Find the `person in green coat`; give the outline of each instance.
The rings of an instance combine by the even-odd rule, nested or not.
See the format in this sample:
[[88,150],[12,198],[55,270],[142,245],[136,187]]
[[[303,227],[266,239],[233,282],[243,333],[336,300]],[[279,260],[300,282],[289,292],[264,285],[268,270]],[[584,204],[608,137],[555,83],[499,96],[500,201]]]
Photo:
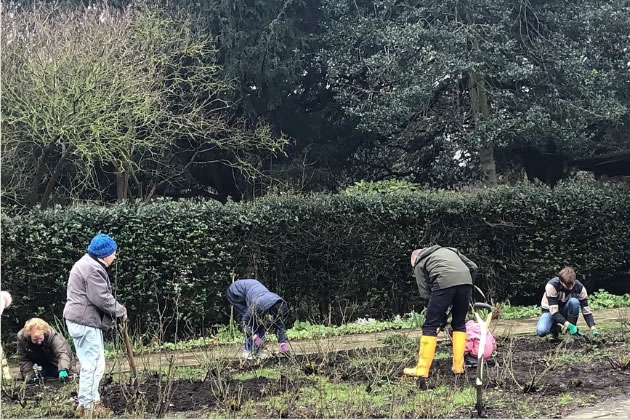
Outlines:
[[420,377],[427,377],[433,360],[437,343],[437,337],[438,329],[443,321],[444,315],[451,305],[453,337],[453,360],[452,371],[457,374],[464,373],[464,353],[466,345],[466,328],[465,323],[470,299],[472,294],[473,282],[478,272],[478,266],[455,248],[445,247],[436,245],[429,247],[415,250],[411,255],[411,263],[418,286],[421,298],[427,307],[425,319],[422,329],[418,359],[416,367],[403,369],[405,375]]

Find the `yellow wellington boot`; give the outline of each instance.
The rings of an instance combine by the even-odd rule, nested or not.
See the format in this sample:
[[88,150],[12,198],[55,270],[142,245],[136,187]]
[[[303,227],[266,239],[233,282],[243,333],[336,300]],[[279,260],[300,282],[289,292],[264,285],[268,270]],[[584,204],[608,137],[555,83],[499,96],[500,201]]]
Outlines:
[[452,369],[454,373],[459,374],[463,374],[465,370],[464,369],[464,351],[465,353],[467,335],[466,332],[455,331],[452,336],[453,350],[453,362]]
[[428,377],[429,372],[434,356],[437,343],[437,337],[431,336],[422,336],[420,340],[420,344],[417,367],[413,368],[404,368],[404,375],[419,377]]

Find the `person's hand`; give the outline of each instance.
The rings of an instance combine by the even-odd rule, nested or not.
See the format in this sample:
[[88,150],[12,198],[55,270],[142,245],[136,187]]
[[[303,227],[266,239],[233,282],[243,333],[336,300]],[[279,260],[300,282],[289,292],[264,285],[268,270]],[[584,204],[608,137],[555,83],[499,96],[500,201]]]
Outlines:
[[569,323],[568,323],[567,327],[571,335],[574,335],[578,333],[578,328],[576,325]]
[[280,346],[281,352],[286,353],[290,352],[289,351],[289,347],[287,343],[281,343]]
[[263,339],[261,338],[256,334],[253,336],[253,340],[256,346],[260,347],[263,343]]
[[593,328],[591,329],[592,335],[596,337],[600,335],[599,331],[595,328]]
[[30,376],[26,381],[26,383],[30,385],[31,384],[35,384],[39,383],[39,378],[36,376]]
[[68,375],[67,370],[63,369],[61,371],[60,369],[58,376],[61,382],[64,383],[68,380]]

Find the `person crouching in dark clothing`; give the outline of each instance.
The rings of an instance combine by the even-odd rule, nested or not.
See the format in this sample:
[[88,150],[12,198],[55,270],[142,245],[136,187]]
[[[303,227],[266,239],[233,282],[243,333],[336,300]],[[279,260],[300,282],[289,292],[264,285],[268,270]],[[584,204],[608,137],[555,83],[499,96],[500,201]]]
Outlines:
[[[25,322],[24,328],[17,333],[17,351],[21,377],[29,382],[36,382],[39,377],[45,377],[58,378],[62,381],[66,381],[69,374],[74,373],[74,356],[67,340],[45,321],[39,318],[32,318]],[[34,364],[42,369],[34,372]]]
[[416,250],[411,254],[411,262],[422,300],[428,303],[425,319],[422,330],[417,366],[412,368],[404,368],[404,375],[419,377],[427,377],[433,360],[437,343],[437,333],[446,312],[451,305],[452,323],[453,360],[452,369],[455,374],[464,373],[464,355],[466,344],[466,318],[473,287],[473,281],[478,271],[477,265],[454,248],[449,248],[435,245],[430,247]]
[[256,356],[262,358],[268,357],[261,351],[266,330],[274,328],[282,353],[289,353],[288,340],[284,320],[288,314],[289,310],[285,301],[278,295],[269,291],[265,286],[255,279],[240,279],[231,284],[226,293],[227,300],[234,308],[239,318],[245,336],[244,349],[242,357],[246,359],[250,359]]

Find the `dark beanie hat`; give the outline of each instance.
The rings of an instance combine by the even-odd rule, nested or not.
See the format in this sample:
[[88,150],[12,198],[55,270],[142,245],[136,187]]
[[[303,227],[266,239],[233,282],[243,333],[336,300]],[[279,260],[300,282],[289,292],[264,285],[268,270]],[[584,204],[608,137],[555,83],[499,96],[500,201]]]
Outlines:
[[98,258],[104,258],[109,256],[113,254],[117,249],[117,244],[111,237],[106,234],[101,233],[93,237],[88,247],[88,253]]

